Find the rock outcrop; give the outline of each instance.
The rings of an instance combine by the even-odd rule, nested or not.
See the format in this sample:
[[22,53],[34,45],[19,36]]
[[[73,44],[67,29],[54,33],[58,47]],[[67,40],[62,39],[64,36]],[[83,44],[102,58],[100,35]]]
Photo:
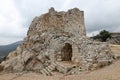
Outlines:
[[106,41],[109,42],[111,44],[115,44],[120,45],[120,33],[109,33],[111,34],[111,38],[110,38]]
[[34,19],[31,24],[28,31],[27,36],[24,40],[22,44],[17,47],[17,49],[8,55],[7,59],[0,64],[6,72],[7,71],[14,71],[12,72],[19,71],[35,71],[41,73],[41,74],[50,75],[55,71],[60,72],[66,74],[76,74],[82,71],[91,70],[93,70],[111,63],[113,59],[110,51],[109,46],[107,43],[102,43],[96,42],[86,37],[86,32],[84,22],[84,13],[77,8],[72,9],[67,11],[68,12],[58,12],[53,9],[55,8],[51,8],[48,13],[47,13],[35,18]]

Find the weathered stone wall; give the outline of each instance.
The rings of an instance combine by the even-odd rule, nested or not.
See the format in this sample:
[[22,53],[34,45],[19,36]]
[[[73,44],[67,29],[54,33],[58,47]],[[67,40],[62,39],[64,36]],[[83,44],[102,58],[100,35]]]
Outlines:
[[[17,49],[13,52],[9,54],[5,62],[4,60],[0,65],[4,67],[3,69],[6,71],[25,71],[23,70],[35,71],[43,74],[50,75],[51,75],[53,71],[54,71],[60,72],[66,74],[71,74],[87,70],[92,70],[96,69],[102,65],[103,66],[107,65],[112,62],[112,57],[108,44],[102,43],[98,43],[91,40],[87,37],[86,36],[86,32],[84,22],[84,17],[83,12],[76,8],[69,10],[66,12],[58,12],[53,9],[55,8],[51,8],[48,13],[47,13],[35,18],[34,19],[31,24],[28,32],[26,37],[21,45],[19,45]],[[70,63],[73,63],[73,65],[65,66],[64,64],[65,62],[63,61],[66,61]]]
[[28,37],[30,35],[32,35],[38,32],[41,33],[39,32],[44,32],[44,31],[49,29],[52,30],[57,30],[65,32],[71,33],[78,36],[80,35],[81,36],[86,36],[86,31],[84,21],[84,12],[79,10],[80,9],[75,8],[75,9],[68,10],[68,12],[65,12],[61,11],[63,12],[58,12],[53,9],[55,8],[52,8],[48,11],[50,12],[42,15],[42,16],[34,18],[34,19],[31,25],[30,26],[28,33]]

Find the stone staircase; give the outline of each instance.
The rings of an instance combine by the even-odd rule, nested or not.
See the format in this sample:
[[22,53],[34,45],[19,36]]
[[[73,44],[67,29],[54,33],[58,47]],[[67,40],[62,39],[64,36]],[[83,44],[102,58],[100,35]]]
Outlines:
[[56,66],[55,62],[54,64],[53,62],[50,66],[46,67],[39,71],[44,75],[49,75],[49,76],[53,74],[52,71],[55,70]]
[[54,62],[56,63],[52,63],[51,65],[40,70],[40,74],[41,73],[44,75],[49,75],[47,76],[53,75],[53,73],[54,71],[59,72],[65,74],[67,74],[70,70],[76,66],[76,65],[73,64],[69,62],[70,63],[66,62]]

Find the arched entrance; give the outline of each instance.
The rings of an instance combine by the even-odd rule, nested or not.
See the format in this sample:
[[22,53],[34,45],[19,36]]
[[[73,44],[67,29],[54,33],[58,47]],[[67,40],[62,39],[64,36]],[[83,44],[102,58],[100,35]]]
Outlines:
[[72,45],[68,43],[65,43],[65,45],[61,50],[61,55],[62,61],[71,61],[72,59]]

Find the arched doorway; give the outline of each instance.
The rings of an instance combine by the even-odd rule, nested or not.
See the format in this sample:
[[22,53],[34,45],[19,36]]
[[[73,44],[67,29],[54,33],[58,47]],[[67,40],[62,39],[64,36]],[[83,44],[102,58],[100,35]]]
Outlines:
[[61,50],[61,55],[62,61],[71,61],[72,59],[72,45],[68,43],[65,43],[65,45]]

